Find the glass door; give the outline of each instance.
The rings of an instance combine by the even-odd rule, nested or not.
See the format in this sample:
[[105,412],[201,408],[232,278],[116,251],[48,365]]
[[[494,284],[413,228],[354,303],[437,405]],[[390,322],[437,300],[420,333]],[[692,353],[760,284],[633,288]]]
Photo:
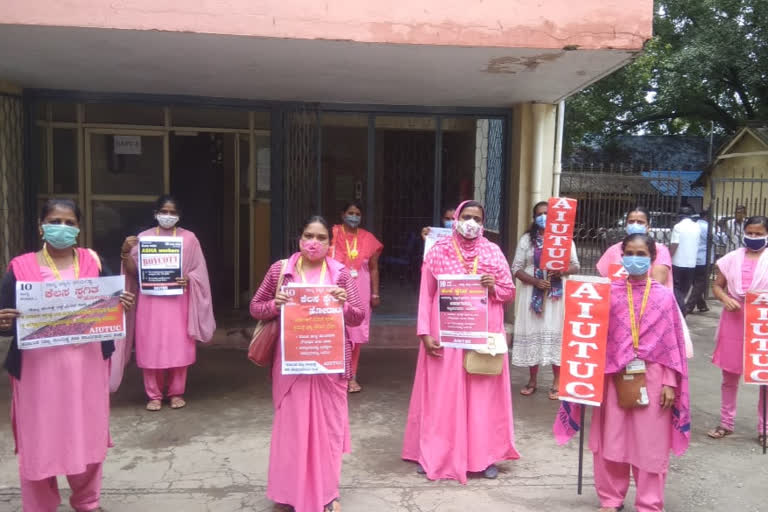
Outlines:
[[120,248],[125,237],[149,228],[153,224],[152,213],[154,200],[169,189],[168,168],[168,135],[163,131],[111,129],[85,129],[85,151],[86,161],[85,184],[85,231],[87,246],[92,247],[104,258],[109,267],[115,271],[120,268]]

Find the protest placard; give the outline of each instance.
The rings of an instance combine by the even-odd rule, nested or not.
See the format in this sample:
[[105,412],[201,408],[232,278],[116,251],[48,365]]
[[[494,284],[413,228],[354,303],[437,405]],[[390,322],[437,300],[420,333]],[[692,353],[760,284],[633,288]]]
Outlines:
[[768,384],[768,291],[748,291],[745,298],[744,359],[743,375],[745,384],[751,384],[764,385]]
[[343,311],[343,305],[329,293],[337,287],[330,285],[311,285],[292,283],[284,288],[290,300],[282,306],[281,321],[282,374],[324,374],[345,373],[345,337]]
[[611,284],[608,278],[588,276],[571,276],[565,281],[564,292],[564,316],[561,352],[561,367],[558,399],[588,405],[599,406],[603,400],[606,348],[610,303]]
[[577,200],[568,198],[550,198],[548,202],[548,209],[546,226],[543,241],[542,253],[540,263],[540,268],[549,271],[567,271],[569,267],[577,206]]
[[423,256],[426,256],[429,251],[434,245],[439,240],[446,237],[451,236],[452,232],[451,228],[430,227],[427,236],[425,240]]
[[466,349],[474,349],[488,344],[488,289],[481,284],[481,275],[438,275],[439,313],[439,343],[444,347]]
[[181,295],[184,291],[182,286],[175,280],[182,277],[182,259],[183,237],[157,236],[140,237],[139,244],[139,276],[141,293],[147,295]]
[[119,297],[125,286],[124,276],[107,277],[60,281],[32,282],[17,281],[16,286],[16,306],[21,314],[17,321],[17,342],[20,349],[33,349],[63,345],[78,344],[116,339],[125,337],[125,321],[123,309]]

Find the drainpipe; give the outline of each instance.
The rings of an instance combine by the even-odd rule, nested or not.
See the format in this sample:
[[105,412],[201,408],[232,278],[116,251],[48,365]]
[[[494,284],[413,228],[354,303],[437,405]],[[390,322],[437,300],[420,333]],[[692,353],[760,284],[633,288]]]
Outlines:
[[564,119],[565,101],[561,101],[558,105],[556,128],[555,146],[553,172],[553,184],[552,197],[559,197],[560,193],[560,183],[562,171],[562,151],[563,145]]
[[544,132],[543,127],[544,109],[545,105],[541,104],[533,104],[532,109],[533,127],[532,170],[531,205],[535,204],[542,199],[542,177]]

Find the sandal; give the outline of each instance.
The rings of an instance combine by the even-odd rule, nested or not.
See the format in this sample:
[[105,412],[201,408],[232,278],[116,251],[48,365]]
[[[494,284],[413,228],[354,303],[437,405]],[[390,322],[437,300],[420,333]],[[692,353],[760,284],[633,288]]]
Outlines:
[[177,397],[172,397],[170,400],[170,405],[172,409],[180,409],[186,406],[186,403],[182,396],[175,396]]
[[761,434],[757,437],[758,444],[760,445],[761,448],[764,444],[765,440],[765,436]]
[[536,392],[537,388],[535,385],[531,386],[532,385],[528,384],[520,390],[520,394],[524,396],[530,396],[534,394]]
[[550,388],[548,398],[551,400],[558,400],[559,398],[559,393],[558,389],[553,387],[554,388]]
[[602,507],[597,511],[600,512],[619,512],[625,509],[623,504],[617,507]]
[[353,393],[358,393],[362,391],[362,387],[360,385],[357,381],[353,379],[349,382],[348,387],[348,392],[352,394]]
[[706,434],[711,438],[716,439],[722,439],[732,434],[733,431],[726,429],[721,426],[719,426]]
[[146,408],[146,410],[154,412],[159,411],[162,409],[162,402],[159,400],[154,399],[156,400],[151,400],[147,403]]
[[341,510],[340,503],[338,499],[334,499],[333,501],[328,504],[324,507],[324,512],[340,512]]

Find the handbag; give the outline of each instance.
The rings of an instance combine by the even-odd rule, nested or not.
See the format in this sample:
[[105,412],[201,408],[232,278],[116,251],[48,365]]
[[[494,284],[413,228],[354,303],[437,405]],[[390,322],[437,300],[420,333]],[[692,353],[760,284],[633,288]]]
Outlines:
[[627,409],[649,406],[649,396],[648,398],[646,375],[645,373],[627,373],[625,368],[622,371],[614,375],[614,381],[617,393],[618,402],[620,407]]
[[[279,316],[269,320],[263,321],[260,320],[254,329],[248,350],[248,359],[256,365],[262,367],[270,367],[273,362],[275,351],[275,347],[277,340],[280,335],[280,325]],[[279,278],[275,293],[276,295],[282,286],[286,260],[282,260],[281,269]]]
[[488,338],[488,342],[486,348],[466,350],[463,363],[465,371],[470,374],[476,375],[497,376],[502,374],[504,366],[504,361],[507,356],[508,348],[506,340],[506,335],[501,333],[489,333]]

